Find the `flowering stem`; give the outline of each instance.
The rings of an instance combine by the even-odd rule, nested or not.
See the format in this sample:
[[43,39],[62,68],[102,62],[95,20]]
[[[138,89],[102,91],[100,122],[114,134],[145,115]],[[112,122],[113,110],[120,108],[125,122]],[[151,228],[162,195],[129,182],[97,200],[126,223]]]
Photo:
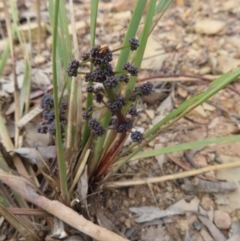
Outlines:
[[111,50],[112,53],[120,50],[125,49],[130,47],[130,44],[127,44],[129,45],[119,47],[113,50]]
[[77,74],[81,74],[84,75],[88,73],[86,72],[77,72]]

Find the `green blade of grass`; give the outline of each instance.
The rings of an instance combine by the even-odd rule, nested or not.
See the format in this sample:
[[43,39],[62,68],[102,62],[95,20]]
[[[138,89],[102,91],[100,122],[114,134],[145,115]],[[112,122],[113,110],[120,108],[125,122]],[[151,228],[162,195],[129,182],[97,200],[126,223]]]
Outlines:
[[[60,1],[59,6],[59,14],[58,18],[59,22],[57,36],[58,34],[57,53],[57,59],[59,63],[57,68],[59,89],[64,89],[65,82],[69,94],[70,92],[71,84],[71,80],[66,73],[66,70],[70,61],[71,61],[73,57],[72,52],[72,47],[70,35],[68,29],[68,21],[66,15],[65,5],[65,1]],[[51,24],[52,25],[53,25],[54,19],[54,14],[53,16],[55,3],[53,0],[48,0],[48,11],[50,16]]]
[[[209,84],[205,89],[191,98],[187,100],[183,103],[175,110],[170,113],[164,118],[160,121],[148,131],[146,133],[144,136],[145,138],[150,137],[130,154],[126,158],[114,171],[115,172],[124,164],[127,162],[135,155],[148,143],[154,139],[159,135],[160,131],[166,130],[168,128],[177,121],[199,105],[207,100],[219,91],[235,80],[240,76],[240,67],[235,70],[227,73],[223,75]],[[131,149],[138,144],[133,144],[125,151],[119,157],[125,156]],[[162,129],[163,125],[166,125]],[[171,122],[168,124],[166,123]]]
[[171,121],[171,125],[177,121],[191,111],[214,95],[222,89],[223,89],[229,84],[235,80],[240,76],[240,68],[239,68],[231,72],[228,72],[212,82],[208,85],[201,91],[191,98],[182,103],[177,109],[173,111],[169,114],[162,120],[160,121],[144,135],[147,137],[154,133],[161,127],[168,122]]
[[[123,43],[123,46],[125,46],[129,44],[129,40],[133,37],[135,37],[141,20],[144,11],[145,5],[146,7],[147,0],[138,0],[136,4],[128,27],[127,30]],[[121,71],[124,64],[125,63],[128,61],[130,50],[130,48],[125,48],[120,51],[120,52],[118,60],[116,67],[116,71]],[[142,44],[140,41],[140,45]]]
[[7,45],[2,54],[1,53],[0,66],[0,76],[2,75],[4,67],[5,67],[8,57],[10,53],[10,46],[8,42]]
[[156,17],[152,24],[150,32],[151,33],[163,15],[164,13],[170,5],[172,2],[172,0],[162,0],[156,5],[155,12],[155,17]]
[[193,149],[205,147],[205,146],[213,144],[228,144],[238,142],[240,142],[240,135],[232,135],[230,136],[218,138],[209,139],[181,144],[176,145],[153,150],[149,151],[146,151],[139,153],[131,158],[131,160],[135,160],[149,157],[153,157],[159,155],[176,152],[186,150],[191,150]]
[[58,98],[58,90],[57,69],[56,57],[57,49],[57,41],[58,37],[57,33],[58,27],[59,2],[61,0],[55,0],[54,11],[54,16],[52,28],[53,36],[52,57],[52,62],[53,82],[54,104],[55,119],[56,131],[57,154],[57,157],[59,169],[60,181],[61,192],[63,197],[67,202],[70,200],[67,182],[66,167],[64,156],[62,140],[60,125],[59,115]]
[[[94,47],[95,43],[96,27],[97,17],[98,9],[98,5],[99,1],[97,0],[92,0],[91,3],[91,10],[90,29],[90,46],[91,48]],[[84,122],[83,131],[82,147],[84,147],[85,146],[90,135],[90,130],[87,124],[87,122]],[[93,97],[91,93],[88,93],[87,96],[86,105],[86,109],[87,109],[91,106],[92,106],[93,101]],[[93,69],[93,64],[91,64],[90,71],[90,73]],[[89,85],[92,85],[92,82],[89,82]]]
[[157,14],[162,13],[167,10],[167,9],[172,2],[172,0],[161,0],[156,6],[155,10],[155,14]]
[[[143,30],[141,34],[140,40],[140,44],[136,52],[135,57],[134,65],[139,69],[141,65],[147,42],[150,32],[152,24],[154,13],[155,12],[156,0],[151,0],[153,1],[150,1],[149,7],[145,22]],[[131,76],[131,77],[127,86],[126,95],[130,94],[133,90],[135,86],[136,82],[137,76]]]

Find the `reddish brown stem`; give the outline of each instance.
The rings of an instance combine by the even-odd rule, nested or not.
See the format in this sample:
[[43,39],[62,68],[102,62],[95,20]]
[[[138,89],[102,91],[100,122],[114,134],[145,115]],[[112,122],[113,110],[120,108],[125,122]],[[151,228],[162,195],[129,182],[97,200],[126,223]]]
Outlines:
[[126,132],[125,134],[122,134],[111,149],[110,150],[103,158],[100,162],[100,164],[97,168],[96,173],[94,176],[94,182],[99,181],[101,178],[106,172],[112,163],[115,157],[118,153],[120,149],[119,148],[124,140],[126,136]]

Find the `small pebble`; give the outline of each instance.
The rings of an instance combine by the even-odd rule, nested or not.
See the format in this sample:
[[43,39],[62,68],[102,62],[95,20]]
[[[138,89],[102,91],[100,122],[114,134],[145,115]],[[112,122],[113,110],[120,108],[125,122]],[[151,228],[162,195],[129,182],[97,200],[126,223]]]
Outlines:
[[229,214],[220,210],[216,210],[214,214],[214,222],[216,226],[220,229],[229,229],[231,225],[231,218]]
[[125,222],[126,218],[123,216],[122,215],[119,219],[119,223],[123,224]]
[[210,197],[210,196],[206,194],[206,195],[203,196],[201,200],[201,205],[206,211],[210,210],[210,208],[214,206],[214,202],[213,201]]
[[131,205],[135,205],[136,203],[136,201],[135,200],[131,200],[130,203]]
[[126,200],[124,200],[122,205],[125,207],[129,207],[129,202]]
[[47,61],[45,57],[41,55],[37,55],[36,57],[35,55],[34,62],[35,65],[40,65],[46,62]]
[[202,226],[200,222],[198,221],[196,221],[192,223],[193,228],[198,231],[200,231],[202,228]]
[[130,219],[126,219],[124,224],[126,224],[124,225],[128,228],[131,228],[131,223]]
[[136,189],[134,188],[129,188],[128,193],[128,197],[132,199],[134,198],[136,191]]

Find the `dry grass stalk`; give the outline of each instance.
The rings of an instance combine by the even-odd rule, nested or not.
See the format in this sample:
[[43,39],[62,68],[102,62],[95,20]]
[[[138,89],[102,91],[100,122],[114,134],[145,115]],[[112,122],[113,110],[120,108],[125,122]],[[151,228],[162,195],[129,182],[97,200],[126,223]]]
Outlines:
[[[80,144],[81,138],[82,115],[82,85],[79,74],[76,78],[73,78],[74,82],[74,84],[72,84],[71,88],[77,85],[77,101],[75,102],[72,100],[75,105],[76,114],[75,119],[75,133],[74,149],[77,150]],[[77,38],[76,24],[74,12],[73,0],[70,0],[71,21],[72,29],[73,42],[74,50],[74,58],[77,59],[80,57],[79,48]],[[71,101],[70,104],[72,104]]]
[[150,178],[133,180],[121,181],[112,182],[104,184],[101,187],[105,189],[106,188],[117,188],[131,186],[141,185],[145,184],[162,182],[182,178],[198,175],[206,172],[218,170],[223,169],[238,167],[240,166],[240,162],[234,162],[232,163],[220,164],[218,165],[210,166],[194,170],[184,172],[175,174],[168,175],[160,177],[154,177]]

